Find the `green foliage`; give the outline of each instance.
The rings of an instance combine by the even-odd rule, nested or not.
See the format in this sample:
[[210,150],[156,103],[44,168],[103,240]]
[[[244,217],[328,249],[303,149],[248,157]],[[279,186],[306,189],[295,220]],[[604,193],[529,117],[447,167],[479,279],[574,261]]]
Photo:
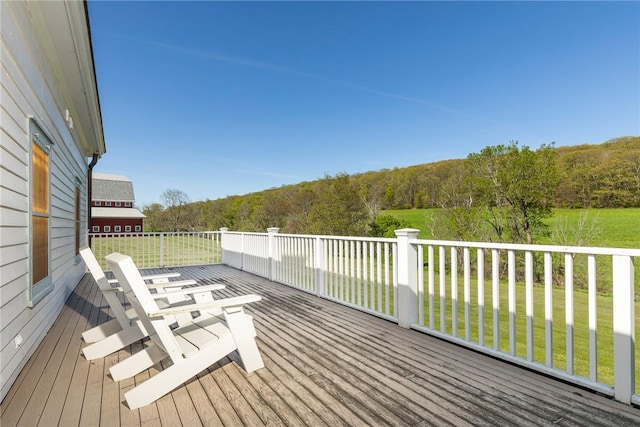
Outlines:
[[[503,168],[498,180],[519,182],[491,203],[486,203],[492,187],[471,179],[471,171],[467,166],[468,160],[456,159],[427,164],[340,176],[349,192],[350,202],[343,196],[320,196],[325,189],[332,189],[326,182],[336,177],[329,177],[240,196],[236,195],[214,200],[202,201],[185,205],[194,208],[188,212],[188,220],[178,229],[215,230],[224,227],[240,231],[264,231],[269,227],[279,227],[284,233],[304,233],[311,229],[324,230],[332,229],[366,233],[368,224],[374,222],[380,213],[389,210],[425,208],[448,208],[448,212],[433,210],[429,217],[428,237],[469,240],[473,236],[484,241],[527,241],[530,235],[532,241],[540,242],[546,240],[545,221],[539,221],[552,207],[573,208],[604,207],[640,207],[640,137],[624,137],[601,144],[554,148],[552,156],[544,157],[545,149],[533,151],[526,147],[516,150],[509,146],[501,146],[502,153],[495,147],[489,147],[482,151],[492,160],[513,155],[516,166]],[[352,202],[355,209],[351,225],[336,225],[337,221],[316,204],[325,202],[345,206]],[[144,208],[153,215],[145,220],[145,228],[150,231],[164,231],[176,228],[156,210],[156,205]],[[546,174],[557,170],[559,183],[555,192],[549,195],[543,181],[550,178]],[[524,193],[542,195],[540,204],[534,204]],[[322,217],[333,222],[324,227],[320,224]],[[517,219],[528,213],[528,223]],[[367,218],[362,219],[362,205]]]
[[162,205],[158,203],[153,203],[143,207],[142,212],[146,217],[144,220],[144,232],[153,232],[166,231],[168,228],[167,221],[163,209]]
[[[555,160],[554,145],[543,145],[534,152],[526,146],[519,147],[516,141],[510,144],[487,147],[480,152],[472,154],[468,157],[467,164],[469,175],[468,181],[471,188],[467,194],[469,198],[464,215],[458,215],[461,219],[461,223],[455,226],[477,231],[475,240],[485,239],[486,235],[478,221],[480,219],[490,225],[497,240],[501,242],[507,241],[533,243],[535,235],[546,235],[546,224],[542,221],[552,215],[553,197],[559,181]],[[466,241],[470,237],[467,230]]]
[[413,228],[411,222],[396,217],[392,215],[381,215],[376,218],[377,219],[369,224],[369,235],[373,237],[379,237],[396,238],[395,230],[406,228]]
[[332,235],[365,235],[368,216],[365,205],[351,184],[348,175],[340,174],[333,177],[328,176],[323,180],[307,218],[307,222],[301,232],[309,234]]

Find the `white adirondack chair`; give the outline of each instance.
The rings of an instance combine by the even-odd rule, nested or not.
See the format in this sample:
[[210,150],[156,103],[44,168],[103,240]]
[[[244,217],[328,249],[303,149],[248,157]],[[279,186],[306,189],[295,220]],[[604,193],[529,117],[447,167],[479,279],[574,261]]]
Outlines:
[[[107,263],[124,289],[127,297],[147,330],[153,344],[110,368],[111,377],[116,381],[134,376],[166,358],[170,358],[173,364],[124,394],[130,410],[150,404],[233,351],[237,350],[244,369],[249,373],[261,368],[264,364],[256,343],[252,317],[244,313],[243,305],[261,300],[259,295],[248,295],[217,300],[207,303],[198,303],[191,305],[161,309],[145,285],[143,279],[130,257],[116,253],[106,256]],[[202,312],[201,316],[193,319],[190,324],[172,330],[168,326],[164,316],[195,310]],[[221,316],[207,314],[212,310],[222,310]]]
[[[82,351],[87,360],[91,360],[104,357],[133,343],[149,335],[133,309],[125,310],[118,295],[124,290],[117,285],[117,279],[108,280],[91,250],[87,247],[79,251],[110,308],[114,319],[83,332],[82,336],[84,341],[91,344],[84,347]],[[190,296],[200,302],[212,301],[211,291],[223,289],[224,285],[218,284],[188,288],[182,287],[197,284],[194,280],[169,281],[169,278],[179,277],[180,273],[164,273],[166,274],[145,275],[142,280],[154,282],[146,285],[157,292],[154,297],[163,299],[158,303],[163,307],[189,300],[186,296]],[[180,324],[190,322],[191,314],[187,314],[168,319],[170,324],[176,322]]]

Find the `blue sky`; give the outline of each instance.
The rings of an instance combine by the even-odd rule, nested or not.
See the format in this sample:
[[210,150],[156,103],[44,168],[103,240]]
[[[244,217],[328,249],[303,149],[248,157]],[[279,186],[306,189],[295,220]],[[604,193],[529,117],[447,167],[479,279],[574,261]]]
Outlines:
[[160,201],[160,193],[169,188],[182,190],[194,201],[248,193],[345,172],[350,174],[464,157],[489,145],[505,144],[514,139],[533,148],[553,141],[558,146],[602,142],[618,136],[640,135],[640,2],[107,2],[89,1],[89,9],[107,152],[96,165],[95,172],[122,174],[133,180],[138,206]]

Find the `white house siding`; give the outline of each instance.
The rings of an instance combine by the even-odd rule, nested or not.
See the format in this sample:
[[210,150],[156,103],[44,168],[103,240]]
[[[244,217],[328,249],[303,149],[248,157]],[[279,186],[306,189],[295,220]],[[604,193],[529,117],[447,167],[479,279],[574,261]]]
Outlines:
[[[42,33],[40,23],[43,15],[40,6],[23,2],[2,2],[0,3],[1,35],[1,69],[0,212],[0,338],[1,388],[0,401],[4,398],[24,366],[56,319],[67,299],[85,272],[85,266],[75,254],[75,197],[77,179],[81,190],[81,246],[86,244],[87,214],[87,159],[79,141],[79,126],[72,130],[66,123],[66,111],[83,107],[70,105],[68,82],[61,81],[59,65],[51,56],[56,50]],[[53,290],[32,308],[28,307],[27,289],[30,285],[30,258],[29,227],[30,187],[29,183],[30,157],[29,116],[33,116],[54,144],[50,153],[50,259]],[[87,33],[86,22],[81,20],[73,30]],[[84,12],[84,4],[79,2],[71,8]],[[20,346],[16,345],[16,338],[23,340]],[[68,24],[60,28],[71,31]]]

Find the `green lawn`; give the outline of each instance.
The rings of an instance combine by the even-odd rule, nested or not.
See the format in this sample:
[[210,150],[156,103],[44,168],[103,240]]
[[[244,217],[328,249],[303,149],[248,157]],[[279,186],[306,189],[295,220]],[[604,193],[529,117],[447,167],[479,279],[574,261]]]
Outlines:
[[[626,209],[554,209],[554,215],[546,222],[552,227],[556,224],[561,224],[565,222],[570,226],[577,224],[580,216],[586,214],[588,221],[595,220],[599,233],[601,242],[597,246],[624,248],[640,248],[640,208],[630,208]],[[419,239],[433,239],[431,233],[427,226],[430,217],[436,209],[409,209],[407,210],[391,210],[383,212],[408,221],[416,228],[420,230]],[[539,243],[547,244],[548,240]]]
[[[613,386],[613,318],[612,297],[599,295],[596,297],[597,317],[597,367],[598,381]],[[574,323],[573,332],[574,370],[577,375],[589,377],[589,349],[588,296],[586,292],[577,290],[573,292],[574,304]],[[563,371],[566,367],[565,289],[554,288],[552,293],[553,307],[553,366]],[[544,287],[534,285],[533,296],[534,361],[544,364],[546,351],[545,330],[545,310]],[[516,287],[516,356],[527,358],[526,335],[525,286],[519,283]],[[499,333],[500,351],[510,352],[509,329],[508,295],[506,282],[500,281],[499,314]],[[484,345],[490,347],[494,345],[494,330],[491,281],[486,279],[484,291]],[[472,279],[470,289],[470,321],[469,330],[471,342],[479,343],[479,311],[477,281]],[[458,279],[457,336],[465,338],[464,324],[465,316],[464,291],[462,276]],[[451,284],[450,277],[447,275],[445,296],[446,332],[451,334],[453,329],[452,315]],[[438,275],[436,273],[434,294],[434,329],[440,330],[440,304]],[[427,275],[425,270],[424,299],[424,324],[429,327],[429,303]],[[640,351],[636,351],[636,378],[640,379]],[[640,316],[636,316],[636,329],[640,328]],[[635,307],[636,313],[640,313],[640,302],[636,302]]]
[[92,237],[91,247],[103,269],[107,269],[105,256],[113,252],[118,252],[131,256],[138,268],[150,268],[162,266],[177,266],[203,264],[221,262],[221,249],[219,241],[212,238],[211,234],[202,234],[136,235],[131,234],[114,237]]

